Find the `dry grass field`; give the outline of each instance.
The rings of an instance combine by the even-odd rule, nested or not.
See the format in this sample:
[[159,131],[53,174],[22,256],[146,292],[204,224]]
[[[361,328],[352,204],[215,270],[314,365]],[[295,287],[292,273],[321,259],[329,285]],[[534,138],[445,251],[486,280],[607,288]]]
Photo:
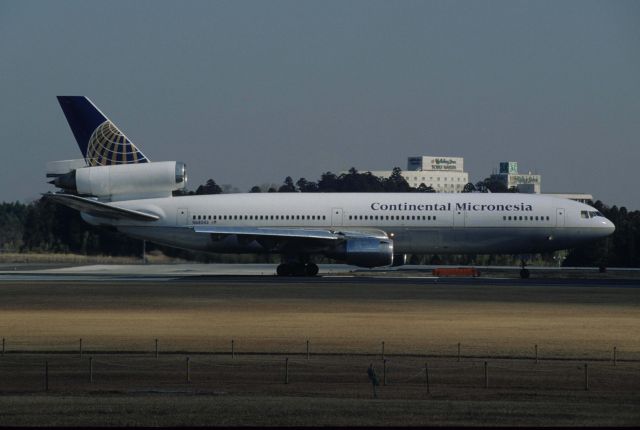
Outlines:
[[[151,282],[5,282],[0,285],[0,335],[6,339],[6,354],[0,358],[0,425],[56,424],[61,425],[588,425],[640,425],[640,287],[609,285],[596,286],[528,284],[428,284],[419,280],[304,282],[246,278]],[[379,387],[379,399],[373,399],[365,368],[372,362],[382,379],[381,349],[383,340],[388,369],[388,385]],[[44,393],[44,360],[49,364],[49,393]],[[289,384],[284,384],[284,357],[289,357]],[[92,356],[94,383],[89,383],[88,356]],[[584,363],[589,365],[589,390],[585,390]],[[426,390],[425,361],[429,363],[430,393]],[[485,388],[484,361],[488,362],[489,388]],[[186,381],[186,357],[189,356],[190,384]],[[533,347],[538,344],[539,364],[535,364]],[[614,345],[618,355],[615,367],[611,360]],[[82,360],[78,357],[80,337],[84,348]],[[155,360],[155,339],[159,340],[159,358]],[[306,360],[306,339],[312,355]],[[457,343],[461,348],[461,361],[457,360]],[[236,359],[230,356],[232,338]]]

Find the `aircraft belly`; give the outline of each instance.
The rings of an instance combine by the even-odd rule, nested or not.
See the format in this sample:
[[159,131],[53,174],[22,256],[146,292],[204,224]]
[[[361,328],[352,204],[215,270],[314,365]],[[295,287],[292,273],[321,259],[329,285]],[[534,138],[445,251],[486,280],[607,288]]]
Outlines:
[[450,228],[446,229],[406,229],[394,235],[394,250],[399,253],[440,253],[444,254],[467,253],[521,253],[544,252],[562,248],[567,243],[568,235],[558,232],[556,228],[517,228],[507,229],[467,227],[463,229]]

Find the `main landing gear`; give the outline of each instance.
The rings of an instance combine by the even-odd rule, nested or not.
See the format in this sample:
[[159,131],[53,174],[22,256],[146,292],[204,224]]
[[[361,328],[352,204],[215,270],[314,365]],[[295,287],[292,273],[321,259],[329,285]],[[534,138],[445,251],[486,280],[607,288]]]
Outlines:
[[292,263],[283,263],[278,266],[276,271],[278,276],[317,276],[319,269],[317,265],[311,262],[307,263],[294,262]]

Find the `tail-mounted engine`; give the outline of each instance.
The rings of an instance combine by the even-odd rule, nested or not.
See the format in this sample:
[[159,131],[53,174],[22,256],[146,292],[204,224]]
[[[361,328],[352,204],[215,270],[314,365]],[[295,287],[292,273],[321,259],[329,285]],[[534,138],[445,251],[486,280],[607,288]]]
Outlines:
[[187,180],[186,165],[182,162],[171,161],[137,164],[126,164],[103,166],[82,167],[71,170],[66,173],[52,172],[47,175],[56,177],[50,183],[70,193],[95,196],[105,200],[115,201],[120,200],[166,197],[171,196],[172,191],[185,188]]

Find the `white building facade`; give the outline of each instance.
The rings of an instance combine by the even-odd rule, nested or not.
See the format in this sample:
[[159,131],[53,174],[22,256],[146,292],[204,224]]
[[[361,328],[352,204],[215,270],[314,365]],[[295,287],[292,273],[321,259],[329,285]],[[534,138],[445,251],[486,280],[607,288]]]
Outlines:
[[[422,184],[428,187],[432,187],[436,192],[444,192],[455,193],[462,192],[463,188],[469,181],[469,177],[468,173],[464,171],[464,158],[460,157],[430,156],[420,156],[416,157],[409,157],[406,170],[402,171],[402,175],[411,187],[417,188]],[[387,178],[391,175],[392,171],[370,171],[373,175]]]
[[525,174],[521,173],[518,173],[518,166],[517,162],[509,161],[511,162],[499,162],[499,173],[490,175],[492,178],[500,181],[508,188],[516,188],[521,193],[530,193],[541,194],[541,175],[533,174],[529,172]]

